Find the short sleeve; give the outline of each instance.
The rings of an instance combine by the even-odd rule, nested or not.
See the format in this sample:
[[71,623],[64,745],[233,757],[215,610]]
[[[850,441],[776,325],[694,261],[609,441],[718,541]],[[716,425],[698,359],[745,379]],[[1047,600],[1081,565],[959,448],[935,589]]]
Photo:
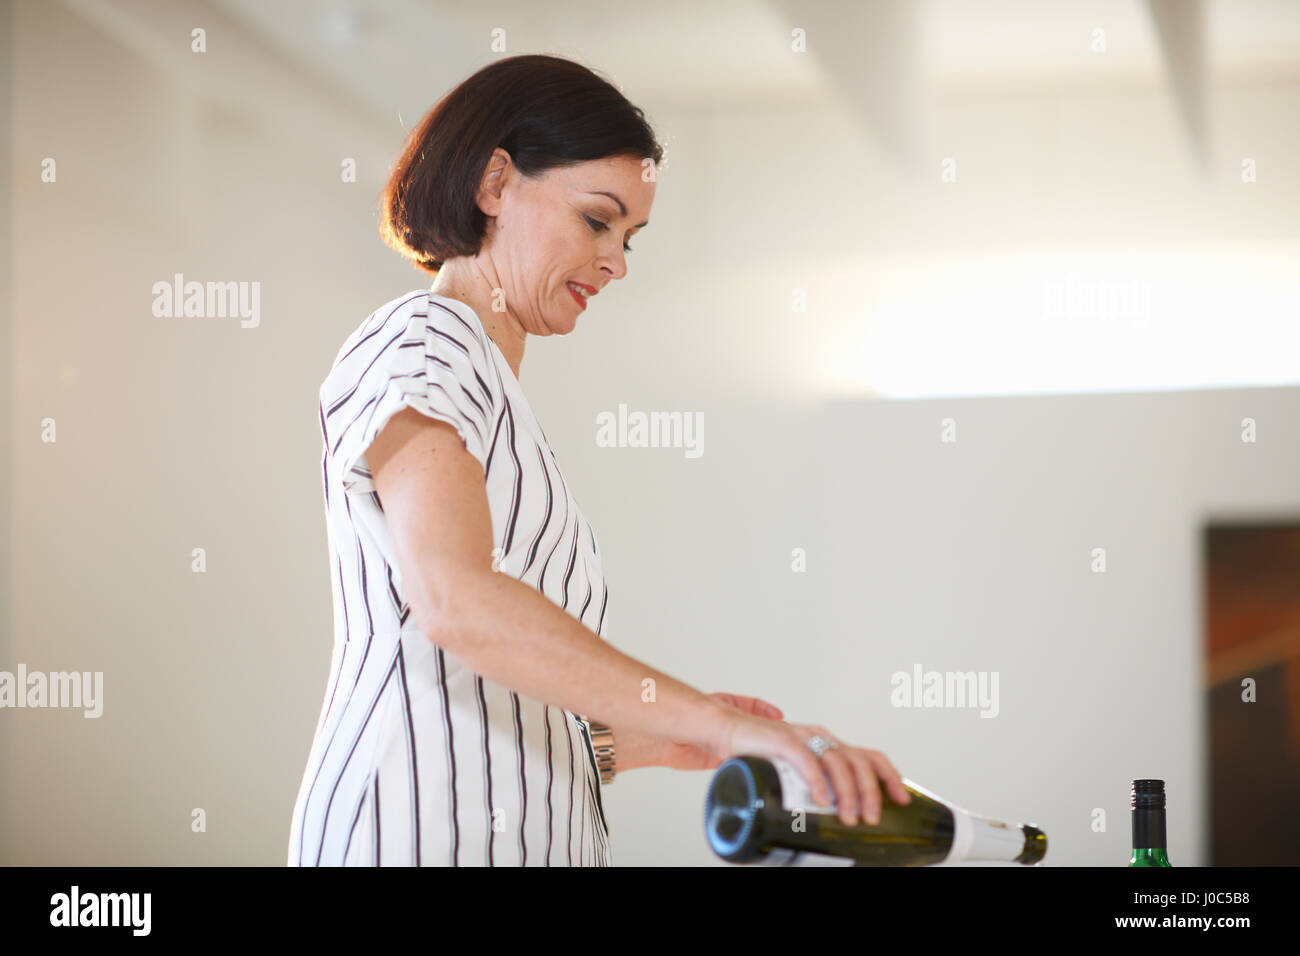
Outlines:
[[345,342],[320,390],[322,429],[328,452],[345,491],[361,494],[375,490],[365,452],[393,415],[406,407],[453,426],[467,449],[485,470],[500,399],[493,391],[499,387],[498,377],[488,360],[486,333],[474,318],[433,300],[427,291],[389,303],[375,313]]

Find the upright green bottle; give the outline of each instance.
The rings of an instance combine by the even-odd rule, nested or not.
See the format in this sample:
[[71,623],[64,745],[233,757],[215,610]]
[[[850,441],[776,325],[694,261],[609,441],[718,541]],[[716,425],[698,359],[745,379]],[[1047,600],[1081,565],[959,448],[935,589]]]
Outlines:
[[1163,779],[1134,779],[1131,788],[1132,828],[1132,853],[1128,866],[1133,867],[1171,867],[1167,857],[1166,818],[1166,800]]

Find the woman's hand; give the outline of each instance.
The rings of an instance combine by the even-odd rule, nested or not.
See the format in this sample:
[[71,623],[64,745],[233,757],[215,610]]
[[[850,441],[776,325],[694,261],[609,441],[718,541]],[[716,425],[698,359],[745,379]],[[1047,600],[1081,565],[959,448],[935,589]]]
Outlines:
[[[682,770],[696,770],[715,769],[726,759],[706,749],[691,744],[667,740],[663,740],[655,765]],[[757,698],[720,692],[706,695],[741,713],[776,721],[782,721],[783,712],[775,705]]]
[[[894,803],[905,805],[912,799],[900,775],[885,755],[879,751],[855,747],[839,742],[829,730],[819,725],[796,725],[764,718],[734,706],[713,752],[714,767],[732,756],[743,754],[781,758],[791,764],[806,782],[814,800],[822,806],[834,805],[844,825],[854,825],[860,817],[866,824],[875,825],[880,821],[882,796],[879,782],[883,780]],[[839,746],[826,750],[819,759],[806,745],[814,734],[836,741]]]

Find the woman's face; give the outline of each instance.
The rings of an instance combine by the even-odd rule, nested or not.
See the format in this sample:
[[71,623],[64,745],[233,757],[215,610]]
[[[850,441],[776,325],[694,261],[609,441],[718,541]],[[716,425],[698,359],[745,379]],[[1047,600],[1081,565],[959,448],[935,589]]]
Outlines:
[[[491,218],[481,251],[489,259],[509,309],[529,334],[544,335],[570,333],[584,309],[600,307],[595,293],[627,273],[627,243],[648,221],[655,190],[653,162],[623,156],[552,169],[537,181],[523,178],[502,149],[493,154],[479,197],[480,208]],[[580,302],[569,288],[571,283],[587,287],[591,300]]]

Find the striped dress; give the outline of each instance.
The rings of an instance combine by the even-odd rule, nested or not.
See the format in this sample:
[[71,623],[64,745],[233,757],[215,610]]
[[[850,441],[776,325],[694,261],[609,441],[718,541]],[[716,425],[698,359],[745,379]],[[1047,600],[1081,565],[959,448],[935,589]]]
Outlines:
[[607,594],[595,535],[570,493],[548,441],[509,365],[469,305],[425,289],[396,298],[372,314],[344,343],[319,391],[323,479],[335,621],[330,671],[310,752],[292,815],[288,865],[580,866],[612,864],[590,725],[579,715],[525,696],[477,674],[430,641],[415,625],[394,557],[393,543],[364,453],[389,418],[406,405],[455,427],[466,448],[483,465],[498,569],[535,588],[595,632],[605,634]]

